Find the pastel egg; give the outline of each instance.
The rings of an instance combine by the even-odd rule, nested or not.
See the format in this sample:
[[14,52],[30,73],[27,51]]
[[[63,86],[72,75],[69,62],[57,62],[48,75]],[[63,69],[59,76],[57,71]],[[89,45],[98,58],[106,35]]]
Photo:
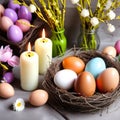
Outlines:
[[31,93],[29,97],[29,101],[31,105],[36,106],[36,107],[44,105],[47,101],[48,99],[48,94],[45,90],[39,89],[37,90],[36,90],[32,92]]
[[120,40],[118,40],[116,41],[114,46],[117,52],[117,54],[120,54]]
[[103,59],[99,57],[94,57],[96,58],[92,58],[91,61],[90,59],[86,65],[85,70],[86,71],[90,72],[95,78],[103,71],[106,69],[106,65],[104,60]]
[[26,6],[21,6],[19,10],[18,11],[18,15],[19,19],[25,19],[31,21],[32,19],[32,14],[28,9]]
[[8,83],[10,83],[14,81],[14,76],[13,72],[5,72],[3,76],[3,79]]
[[14,0],[9,0],[8,4],[8,8],[10,8],[16,11],[19,11],[17,10],[21,7],[20,6],[19,4],[16,4],[12,1]]
[[5,9],[3,5],[1,3],[0,5],[0,19],[2,17]]
[[114,90],[118,87],[119,83],[119,74],[116,68],[110,67],[108,68],[101,73],[97,78],[96,83],[98,90],[103,93],[115,91]]
[[18,18],[17,14],[14,10],[10,8],[6,8],[4,12],[4,16],[6,16],[10,18],[13,22],[17,22],[16,21]]
[[8,30],[10,26],[14,24],[12,20],[8,17],[7,16],[3,16],[2,18],[1,16],[0,27],[1,29],[5,31],[7,31]]
[[24,19],[21,19],[17,20],[15,24],[19,27],[20,27],[20,28],[23,32],[27,32],[30,28],[30,22],[28,20]]
[[72,71],[74,70],[66,69],[64,69],[59,71],[55,74],[54,78],[54,82],[56,86],[62,89],[67,90],[71,89],[72,88],[74,84],[74,80],[78,79],[77,78],[77,76],[76,72]]
[[11,25],[13,26],[10,26],[7,32],[7,36],[10,41],[18,43],[16,42],[18,42],[22,41],[23,37],[23,33],[21,29],[17,26],[15,25]]
[[102,53],[109,55],[111,57],[116,57],[117,52],[116,51],[115,47],[111,46],[109,46],[105,47],[102,51]]

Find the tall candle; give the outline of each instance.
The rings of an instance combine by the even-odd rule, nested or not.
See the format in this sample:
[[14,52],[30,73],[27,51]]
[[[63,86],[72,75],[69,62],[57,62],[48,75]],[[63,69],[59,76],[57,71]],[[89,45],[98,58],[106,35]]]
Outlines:
[[[20,55],[20,75],[21,85],[22,89],[29,91],[31,91],[37,88],[38,86],[39,70],[39,60],[38,60],[39,58],[37,53],[29,50],[24,52]],[[29,43],[28,49],[30,49],[30,45]]]
[[41,74],[45,74],[50,65],[52,58],[52,41],[49,39],[45,37],[45,31],[43,28],[42,34],[42,38],[38,38],[35,42],[35,50],[38,54],[39,58],[39,73]]

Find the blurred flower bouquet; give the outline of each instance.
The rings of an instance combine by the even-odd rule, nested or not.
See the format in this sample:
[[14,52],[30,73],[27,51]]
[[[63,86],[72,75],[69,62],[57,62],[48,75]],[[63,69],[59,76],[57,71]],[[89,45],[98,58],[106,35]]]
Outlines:
[[[99,26],[101,22],[102,23],[106,23],[109,32],[114,32],[115,28],[115,26],[110,23],[111,20],[118,19],[120,18],[120,16],[115,17],[117,16],[116,15],[115,10],[120,7],[120,1],[118,0],[71,0],[71,2],[77,6],[77,10],[79,11],[80,15],[81,28],[82,34],[82,38],[80,42],[80,47],[81,47],[85,50],[93,49],[97,49],[97,40],[95,34],[96,34],[95,32]],[[92,7],[94,3],[94,8],[92,8]]]
[[15,55],[13,55],[13,51],[8,44],[7,46],[3,47],[2,45],[0,48],[0,72],[1,70],[0,74],[0,78],[2,78],[5,73],[5,72],[10,71],[12,71],[12,68],[19,65],[19,57],[18,57]]
[[51,38],[51,39],[53,43],[53,56],[62,55],[63,55],[66,50],[67,42],[66,37],[64,35],[64,29],[65,31],[64,24],[65,20],[66,6],[66,0],[39,0],[39,2],[34,0],[30,0],[30,5],[29,5],[24,1],[26,0],[19,0],[21,1],[15,0],[14,1],[14,3],[17,3],[23,5],[28,6],[30,11],[37,14],[38,17],[48,24],[52,31],[53,35]]

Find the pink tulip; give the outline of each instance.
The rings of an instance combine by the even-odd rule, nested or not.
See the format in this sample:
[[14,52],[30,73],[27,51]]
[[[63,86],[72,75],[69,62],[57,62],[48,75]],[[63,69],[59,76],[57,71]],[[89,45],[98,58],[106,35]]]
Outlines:
[[9,46],[8,44],[6,47],[5,45],[4,49],[2,45],[0,48],[0,62],[7,62],[10,66],[14,67],[18,65],[19,65],[19,57],[18,57],[14,55],[13,56],[13,51],[12,50]]
[[9,45],[4,48],[2,47],[4,46],[1,46],[0,51],[0,61],[3,62],[7,62],[12,56],[12,51],[9,46]]
[[8,64],[13,67],[20,65],[19,64],[19,57],[18,57],[14,55],[15,56],[13,56],[8,60]]

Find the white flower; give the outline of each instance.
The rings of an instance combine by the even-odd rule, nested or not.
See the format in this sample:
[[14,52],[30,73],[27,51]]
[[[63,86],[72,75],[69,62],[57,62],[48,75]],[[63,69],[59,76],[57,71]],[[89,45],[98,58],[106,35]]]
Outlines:
[[90,23],[93,25],[91,26],[95,26],[99,24],[99,21],[97,17],[92,17],[94,18],[91,18]]
[[110,0],[108,0],[105,6],[105,10],[108,10],[111,6],[112,5],[112,1]]
[[115,11],[114,13],[111,9],[108,14],[107,12],[107,15],[111,21],[112,20],[115,19],[116,16]]
[[30,4],[29,8],[28,8],[31,13],[37,12],[35,11],[37,10],[35,5],[31,4]]
[[110,32],[114,32],[115,30],[115,26],[109,23],[107,24],[108,28],[109,33]]
[[77,4],[79,1],[80,0],[71,0],[72,4]]
[[25,103],[23,99],[22,98],[18,98],[13,104],[13,110],[18,111],[20,111],[24,110],[25,106]]
[[100,8],[100,3],[98,1],[97,7]]
[[82,10],[80,15],[85,18],[86,17],[90,16],[89,15],[89,10],[88,9],[84,9]]

